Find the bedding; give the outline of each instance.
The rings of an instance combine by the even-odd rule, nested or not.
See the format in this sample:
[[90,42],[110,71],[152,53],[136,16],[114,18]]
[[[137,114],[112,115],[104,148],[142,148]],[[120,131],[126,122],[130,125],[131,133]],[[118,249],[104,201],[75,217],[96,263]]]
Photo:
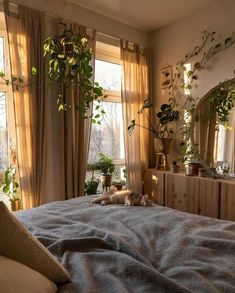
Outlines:
[[223,221],[185,213],[156,205],[149,207],[127,207],[120,205],[99,206],[89,203],[93,196],[77,198],[61,202],[55,202],[32,209],[18,212],[16,216],[49,251],[56,256],[70,273],[72,282],[59,285],[59,292],[86,292],[119,293],[133,292],[137,293],[166,292],[235,292],[235,222]]

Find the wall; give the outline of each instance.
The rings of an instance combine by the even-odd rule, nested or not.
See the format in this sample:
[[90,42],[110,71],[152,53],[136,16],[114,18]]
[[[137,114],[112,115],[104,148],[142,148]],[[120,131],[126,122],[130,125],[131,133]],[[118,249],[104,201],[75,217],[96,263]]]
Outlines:
[[[235,9],[235,1],[231,0],[219,1],[219,0],[205,9],[187,18],[165,27],[155,32],[151,33],[151,46],[153,50],[153,88],[155,101],[158,108],[162,103],[167,101],[167,91],[159,89],[160,79],[160,68],[166,63],[174,65],[177,61],[182,59],[187,52],[191,51],[194,47],[200,43],[201,33],[205,30],[212,32],[215,31],[224,38],[232,33],[235,29],[235,19],[234,15]],[[211,60],[207,69],[199,75],[198,88],[193,90],[196,96],[200,97],[217,84],[227,78],[233,77],[233,72],[235,68],[235,44],[234,46],[220,53]]]
[[107,35],[112,36],[119,39],[123,38],[124,39],[144,45],[149,45],[149,35],[148,33],[135,28],[131,26],[101,15],[79,6],[72,3],[70,4],[65,0],[61,1],[57,0],[49,0],[45,2],[45,0],[13,0],[9,2],[11,3],[21,4],[39,10],[46,10],[48,14],[64,16],[66,18],[71,18],[73,21],[86,26],[97,31]]

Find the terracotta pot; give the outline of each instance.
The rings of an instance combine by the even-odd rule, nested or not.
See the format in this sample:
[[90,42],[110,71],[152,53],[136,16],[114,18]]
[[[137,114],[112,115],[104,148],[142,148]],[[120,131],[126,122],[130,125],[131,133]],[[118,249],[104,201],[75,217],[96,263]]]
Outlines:
[[199,163],[189,163],[188,166],[191,170],[192,174],[192,176],[198,176],[199,170],[200,167],[201,169],[201,164]]
[[108,188],[106,187],[111,187],[112,181],[112,175],[102,175],[101,179],[103,187]]
[[118,191],[121,191],[123,187],[123,185],[121,184],[116,184],[115,186]]
[[19,199],[15,200],[10,200],[10,205],[11,211],[17,211],[21,209],[21,200]]
[[155,152],[158,153],[169,154],[170,150],[170,146],[171,140],[170,138],[154,138],[154,142]]

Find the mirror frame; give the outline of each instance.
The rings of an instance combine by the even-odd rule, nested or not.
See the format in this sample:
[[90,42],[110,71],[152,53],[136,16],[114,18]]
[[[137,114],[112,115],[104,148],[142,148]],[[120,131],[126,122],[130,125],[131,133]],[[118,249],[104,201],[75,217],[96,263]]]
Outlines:
[[220,174],[216,172],[216,170],[211,169],[208,165],[206,161],[202,158],[200,154],[196,144],[195,145],[194,131],[195,125],[197,121],[196,117],[198,116],[199,109],[203,102],[207,100],[212,93],[216,90],[223,84],[230,84],[234,86],[235,89],[235,78],[231,78],[233,79],[225,80],[225,81],[218,84],[210,90],[201,98],[197,104],[193,113],[190,125],[190,135],[192,146],[193,151],[197,159],[210,175],[215,178],[234,179],[235,179],[235,178],[230,176],[227,174]]

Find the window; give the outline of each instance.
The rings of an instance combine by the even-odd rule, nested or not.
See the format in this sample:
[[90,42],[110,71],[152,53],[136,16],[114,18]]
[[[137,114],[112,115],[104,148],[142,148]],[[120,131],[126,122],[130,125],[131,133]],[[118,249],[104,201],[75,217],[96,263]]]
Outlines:
[[[97,161],[99,153],[103,153],[113,158],[115,166],[115,171],[113,180],[119,180],[124,178],[123,170],[125,165],[124,147],[123,128],[122,110],[121,101],[121,77],[120,54],[119,49],[113,46],[107,45],[97,42],[97,57],[95,65],[95,81],[99,83],[105,90],[108,97],[101,103],[103,108],[106,113],[103,117],[101,125],[92,125],[89,156],[88,162],[91,163]],[[115,58],[111,56],[115,49],[117,53]],[[98,103],[99,102],[94,102],[94,110]],[[105,49],[107,50],[107,54],[105,54]]]
[[[13,114],[13,106],[12,93],[11,86],[7,86],[4,81],[0,78],[0,174],[7,169],[9,162],[9,137],[10,137],[9,133],[12,134],[15,132],[11,130],[14,128],[14,120],[12,116]],[[4,73],[7,79],[10,75],[9,56],[8,51],[7,36],[4,17],[3,13],[0,13],[0,71]]]

